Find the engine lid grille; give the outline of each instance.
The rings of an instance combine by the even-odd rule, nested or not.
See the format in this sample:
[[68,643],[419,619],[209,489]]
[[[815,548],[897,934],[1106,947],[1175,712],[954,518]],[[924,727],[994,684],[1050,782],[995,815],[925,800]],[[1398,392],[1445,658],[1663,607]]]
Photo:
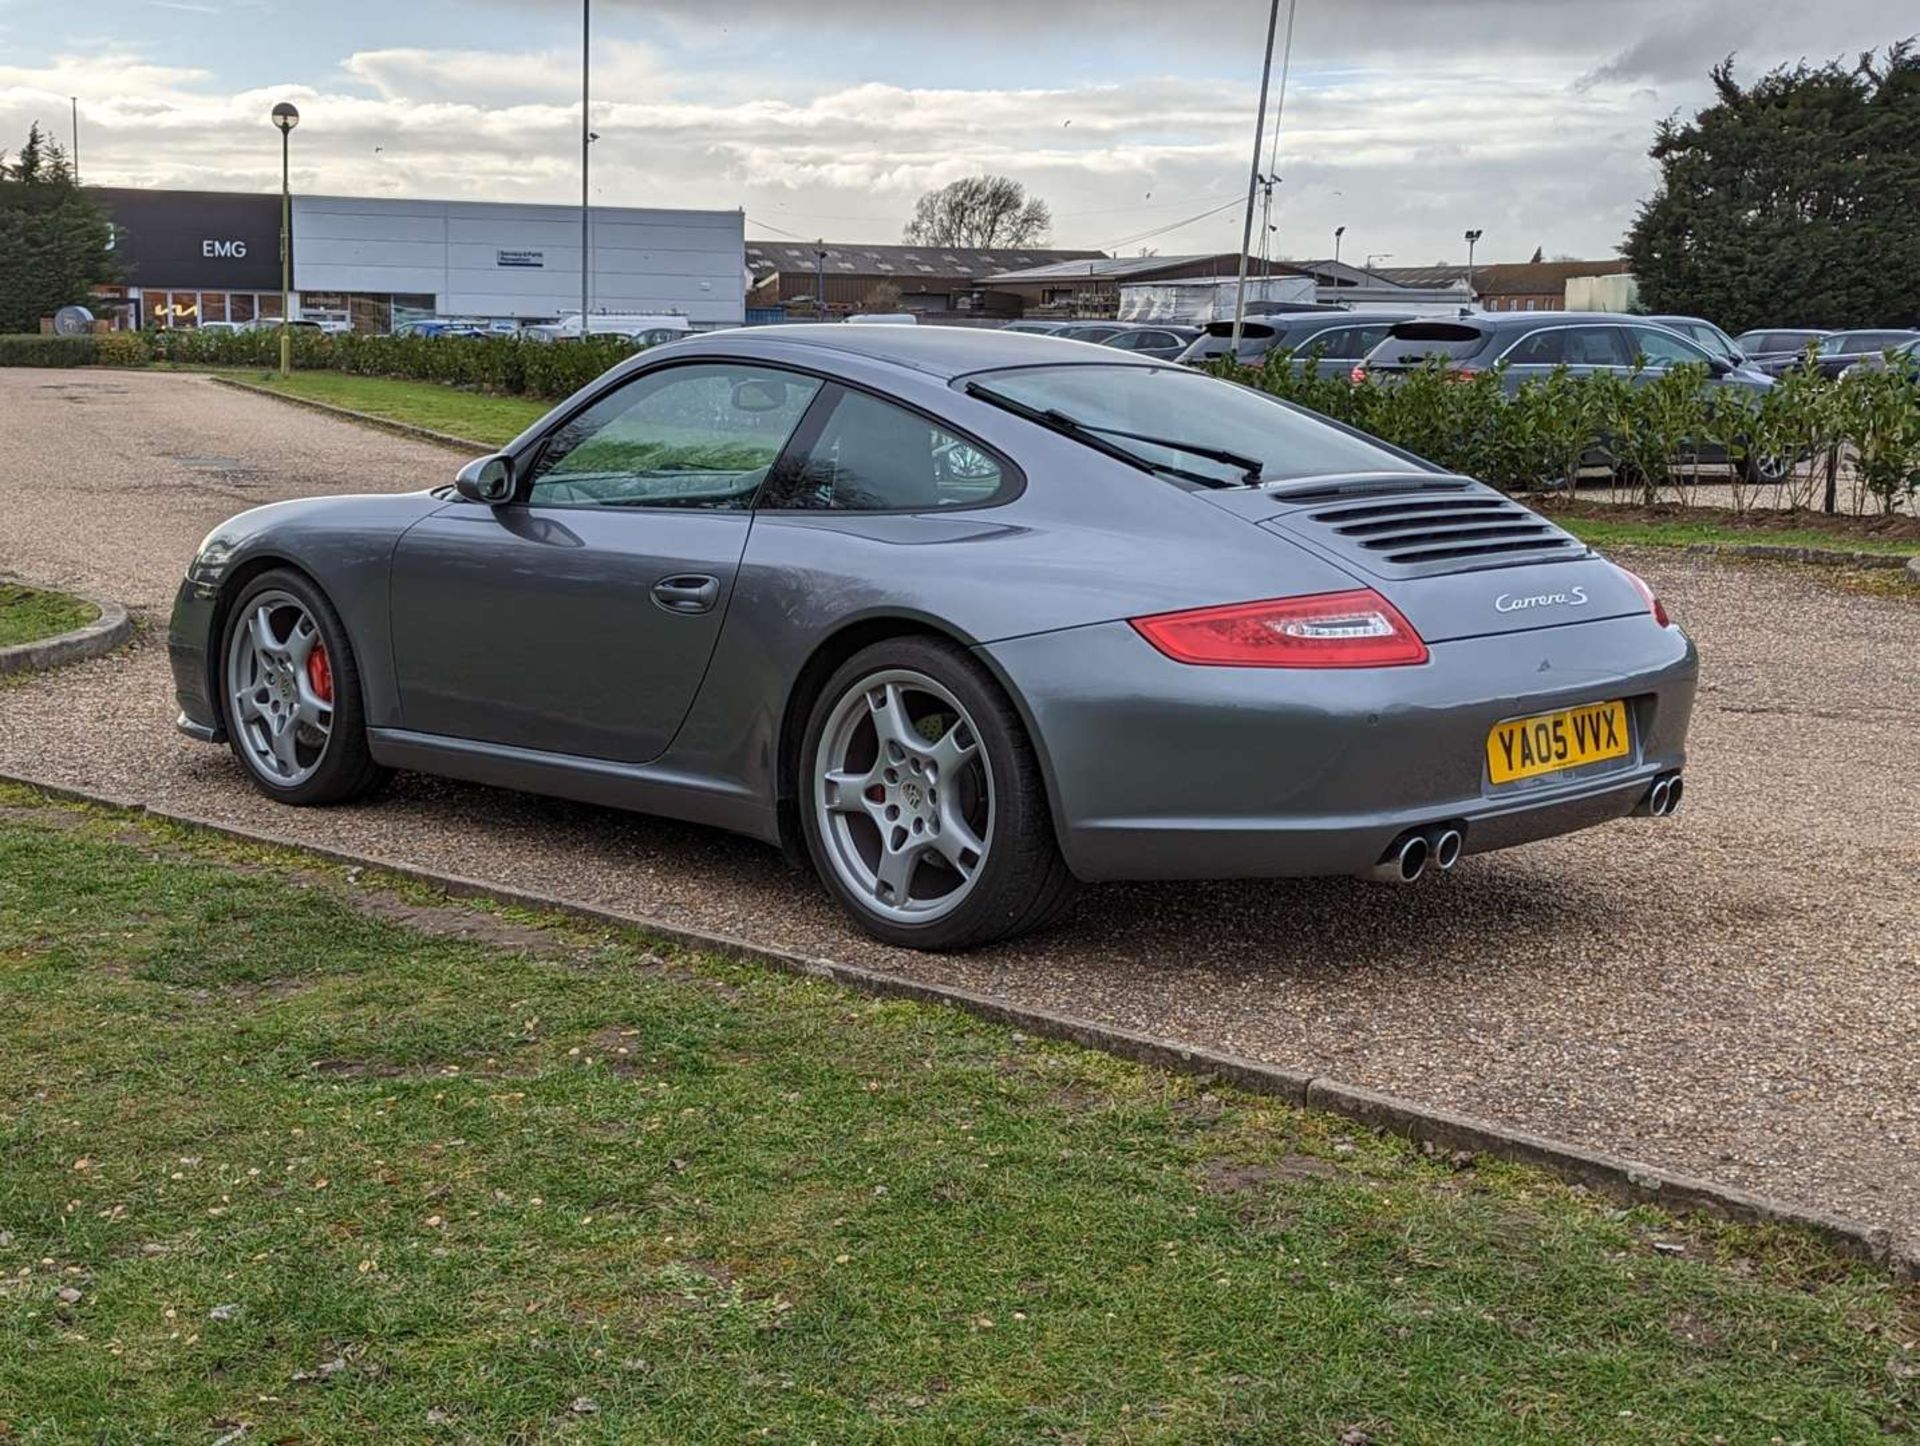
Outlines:
[[1310,542],[1341,559],[1382,577],[1405,577],[1585,557],[1587,547],[1551,522],[1491,488],[1467,478],[1398,476],[1310,483],[1276,491],[1274,498],[1283,512],[1268,525]]

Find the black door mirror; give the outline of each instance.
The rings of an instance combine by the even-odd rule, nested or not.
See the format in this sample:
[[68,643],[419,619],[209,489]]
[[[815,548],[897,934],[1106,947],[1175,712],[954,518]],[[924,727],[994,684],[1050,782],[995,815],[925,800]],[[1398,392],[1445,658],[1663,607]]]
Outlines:
[[1712,376],[1716,378],[1723,378],[1731,374],[1734,369],[1734,364],[1727,359],[1711,355],[1708,359],[1708,368]]
[[512,501],[514,493],[513,471],[510,459],[504,454],[494,454],[473,460],[461,469],[455,478],[455,487],[460,496],[467,500],[491,506],[498,506]]

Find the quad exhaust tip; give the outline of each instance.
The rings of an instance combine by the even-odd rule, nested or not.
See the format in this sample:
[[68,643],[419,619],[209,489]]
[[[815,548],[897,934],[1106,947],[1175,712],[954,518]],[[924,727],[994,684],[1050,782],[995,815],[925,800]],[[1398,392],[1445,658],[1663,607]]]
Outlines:
[[1419,880],[1431,866],[1442,872],[1451,870],[1461,856],[1464,841],[1463,828],[1453,824],[1444,824],[1422,829],[1410,830],[1395,839],[1381,859],[1365,876],[1375,881],[1409,885]]

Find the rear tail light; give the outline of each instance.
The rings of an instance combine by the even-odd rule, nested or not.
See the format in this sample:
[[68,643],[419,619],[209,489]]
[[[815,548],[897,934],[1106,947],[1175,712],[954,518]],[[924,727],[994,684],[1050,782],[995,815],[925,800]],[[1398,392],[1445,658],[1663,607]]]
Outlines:
[[1351,591],[1199,609],[1132,619],[1132,626],[1159,651],[1178,662],[1200,665],[1251,667],[1350,668],[1421,664],[1429,659],[1428,649],[1409,622],[1384,598],[1370,588]]
[[1655,620],[1662,628],[1671,626],[1671,620],[1664,606],[1650,585],[1637,574],[1627,569],[1620,569],[1642,597]]
[[1357,364],[1351,369],[1350,380],[1353,384],[1364,384],[1367,380],[1367,372],[1364,364]]

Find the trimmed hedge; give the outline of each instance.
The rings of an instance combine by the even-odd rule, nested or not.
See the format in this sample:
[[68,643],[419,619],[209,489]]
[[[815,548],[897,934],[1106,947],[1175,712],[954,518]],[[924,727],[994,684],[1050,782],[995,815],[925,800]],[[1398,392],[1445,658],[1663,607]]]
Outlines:
[[1501,369],[1467,372],[1452,370],[1440,358],[1387,384],[1354,384],[1346,374],[1321,376],[1310,358],[1275,352],[1256,368],[1220,361],[1206,369],[1310,408],[1439,464],[1512,492],[1570,486],[1584,467],[1603,466],[1648,504],[1683,493],[1704,470],[1736,464],[1730,504],[1741,510],[1751,501],[1752,486],[1738,478],[1738,466],[1751,458],[1787,459],[1784,502],[1811,507],[1844,474],[1857,512],[1871,496],[1891,511],[1920,501],[1920,383],[1909,373],[1893,370],[1861,373],[1838,382],[1801,369],[1765,391],[1712,384],[1703,367],[1679,366],[1651,378],[1610,372],[1577,377],[1562,368],[1507,393]]
[[[556,399],[567,397],[636,351],[631,343],[612,337],[593,337],[580,341],[543,342],[509,336],[460,338],[319,333],[309,327],[291,330],[293,365],[298,369],[332,369],[363,375],[428,381],[504,394]],[[280,335],[274,328],[248,332],[159,331],[141,335],[150,359],[186,364],[277,367]]]
[[94,335],[59,336],[30,334],[0,334],[0,366],[59,368],[93,365],[97,358],[97,344],[100,338]]
[[[290,330],[292,364],[298,369],[334,369],[361,375],[436,382],[495,393],[550,399],[566,398],[636,351],[631,343],[615,337],[591,337],[584,341],[540,342],[515,337],[437,338],[325,333],[301,326]],[[94,365],[137,366],[157,361],[186,365],[274,368],[279,362],[279,332],[272,329],[238,332],[183,330],[105,333],[80,337],[0,336],[0,365],[59,367]]]

